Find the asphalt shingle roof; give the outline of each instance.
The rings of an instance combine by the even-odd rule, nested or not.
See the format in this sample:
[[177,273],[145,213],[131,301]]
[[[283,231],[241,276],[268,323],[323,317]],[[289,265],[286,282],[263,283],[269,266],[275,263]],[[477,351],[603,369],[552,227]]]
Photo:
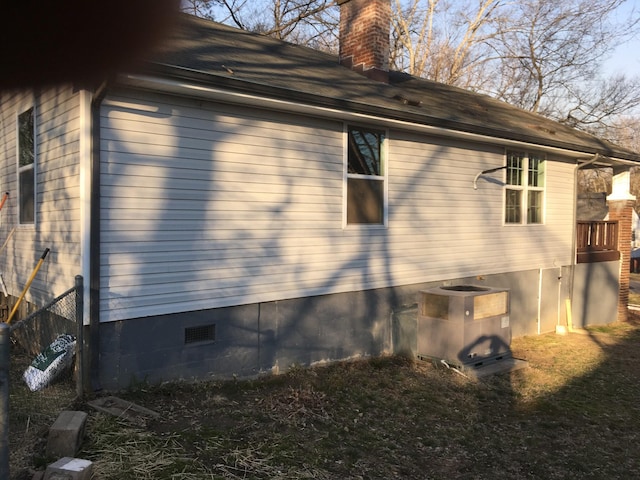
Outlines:
[[390,72],[388,84],[373,81],[339,64],[336,56],[262,35],[241,30],[184,14],[171,36],[161,47],[148,66],[153,73],[176,77],[189,76],[207,84],[271,97],[329,106],[359,113],[366,113],[460,131],[482,134],[494,137],[592,153],[633,161],[640,161],[640,155],[583,132],[538,115],[517,108],[488,96],[397,72]]

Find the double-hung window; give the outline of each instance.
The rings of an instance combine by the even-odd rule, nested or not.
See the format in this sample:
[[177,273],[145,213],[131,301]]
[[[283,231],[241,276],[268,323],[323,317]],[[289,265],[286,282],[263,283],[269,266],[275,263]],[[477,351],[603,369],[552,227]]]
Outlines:
[[543,156],[536,154],[521,152],[508,151],[506,157],[505,207],[505,224],[543,224],[545,175],[544,168],[545,164]]
[[35,220],[35,164],[36,160],[35,141],[34,107],[32,106],[18,115],[17,123],[18,137],[17,141],[18,177],[18,200],[19,224],[34,224]]
[[386,136],[384,131],[366,128],[349,126],[347,130],[346,201],[346,225],[360,224],[381,225],[386,225],[386,184],[385,180],[386,158]]

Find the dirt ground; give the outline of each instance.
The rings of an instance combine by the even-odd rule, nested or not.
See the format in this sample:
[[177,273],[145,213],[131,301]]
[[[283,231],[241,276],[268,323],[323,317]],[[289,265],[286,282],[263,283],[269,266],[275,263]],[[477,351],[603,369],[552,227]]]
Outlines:
[[[156,386],[141,384],[117,397],[160,413],[158,417],[118,418],[92,409],[87,403],[76,406],[89,412],[85,441],[78,457],[94,461],[94,479],[142,480],[245,479],[496,479],[640,479],[640,319],[633,314],[630,321],[564,335],[551,334],[514,339],[512,346],[513,356],[528,361],[528,368],[516,372],[492,376],[479,381],[433,363],[399,357],[373,358],[309,369],[295,368],[284,375],[247,381],[172,383]],[[44,441],[40,440],[21,465],[12,465],[12,480],[28,480],[51,460],[44,456]]]

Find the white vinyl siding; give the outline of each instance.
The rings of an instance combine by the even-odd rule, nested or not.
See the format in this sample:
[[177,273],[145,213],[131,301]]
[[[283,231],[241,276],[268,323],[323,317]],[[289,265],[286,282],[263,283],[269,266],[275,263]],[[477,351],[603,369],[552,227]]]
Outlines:
[[[9,93],[0,94],[0,192],[9,192],[10,196],[0,213],[0,245],[10,236],[0,258],[0,271],[11,295],[18,296],[46,247],[50,252],[35,278],[24,300],[41,305],[51,300],[74,285],[74,277],[80,273],[79,182],[78,150],[79,142],[78,122],[79,106],[78,96],[69,85],[43,89],[37,95]],[[35,224],[19,225],[17,152],[16,138],[17,132],[16,115],[32,104],[34,109],[36,165],[35,170]]]
[[313,247],[331,245],[330,236],[342,231],[342,124],[306,120],[290,126],[286,115],[211,105],[198,106],[185,101],[174,105],[162,97],[153,97],[143,102],[121,97],[104,101],[102,122],[101,209],[101,286],[102,318],[106,320],[243,303],[248,299],[263,300],[312,288],[332,275],[332,267],[321,264],[326,256],[313,254]]
[[492,174],[493,181],[479,180],[475,191],[473,187],[473,179],[478,172],[501,166],[504,160],[504,150],[498,146],[494,149],[477,145],[413,136],[394,141],[397,133],[391,132],[389,149],[390,167],[389,229],[392,235],[389,244],[395,255],[391,264],[402,284],[505,272],[511,272],[571,264],[573,177],[571,165],[547,161],[547,203],[552,206],[547,213],[547,224],[543,227],[526,225],[518,229],[503,228],[503,203],[502,172],[498,171]]
[[388,131],[388,229],[343,229],[344,123],[137,92],[107,96],[101,114],[101,319],[105,321],[424,282],[471,275],[519,271],[571,263],[572,201],[573,170],[566,165],[547,162],[547,205],[559,204],[548,208],[544,227],[503,228],[503,192],[498,171],[495,182],[478,182],[478,190],[473,190],[473,178],[479,171],[504,165],[504,150]]

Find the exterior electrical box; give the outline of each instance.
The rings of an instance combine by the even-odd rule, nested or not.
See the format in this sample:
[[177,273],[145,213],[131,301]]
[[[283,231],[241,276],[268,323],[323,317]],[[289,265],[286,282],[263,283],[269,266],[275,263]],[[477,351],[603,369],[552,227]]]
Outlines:
[[499,359],[510,355],[511,332],[509,316],[510,310],[510,302],[508,289],[469,285],[439,287],[419,292],[417,328],[417,355],[422,356],[443,359],[454,364],[477,366],[490,359]]

